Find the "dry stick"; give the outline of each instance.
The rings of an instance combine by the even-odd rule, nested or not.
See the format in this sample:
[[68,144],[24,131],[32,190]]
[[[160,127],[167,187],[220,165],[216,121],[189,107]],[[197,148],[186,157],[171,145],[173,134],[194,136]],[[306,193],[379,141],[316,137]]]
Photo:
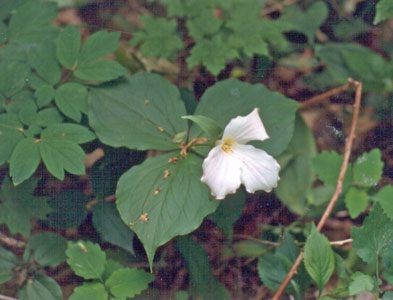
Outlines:
[[26,243],[22,241],[17,240],[13,238],[9,237],[3,233],[1,231],[0,233],[0,241],[6,245],[10,247],[17,248],[24,248],[26,247]]
[[330,245],[339,246],[341,246],[345,244],[353,242],[352,241],[352,239],[346,239],[344,240],[338,241],[334,241],[330,242]]
[[345,90],[349,89],[352,85],[352,83],[348,83],[348,84],[342,86],[323,93],[314,97],[311,98],[301,103],[301,107],[300,105],[299,109],[302,109],[309,106],[319,102],[335,94],[337,94]]
[[18,299],[11,297],[3,295],[0,294],[0,300],[18,300]]
[[[330,202],[317,226],[317,230],[320,231],[324,225],[330,214],[342,190],[342,186],[348,163],[351,152],[353,141],[355,137],[355,130],[359,113],[361,100],[362,84],[361,82],[354,81],[348,78],[349,84],[347,88],[351,87],[355,87],[355,98],[354,109],[353,113],[352,122],[349,135],[346,141],[344,153],[344,158],[341,167],[335,191],[330,201]],[[295,274],[302,261],[303,257],[303,253],[301,251],[294,264],[288,273],[286,277],[277,291],[273,296],[272,300],[278,300],[281,295],[292,278]]]

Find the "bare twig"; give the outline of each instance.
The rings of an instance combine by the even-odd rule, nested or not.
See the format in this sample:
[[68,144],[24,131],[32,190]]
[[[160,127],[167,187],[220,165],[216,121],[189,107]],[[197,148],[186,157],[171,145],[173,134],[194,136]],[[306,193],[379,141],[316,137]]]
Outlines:
[[[317,230],[319,231],[323,228],[342,190],[342,186],[347,167],[349,160],[351,152],[353,141],[355,137],[355,130],[359,113],[361,101],[362,83],[348,79],[349,85],[345,88],[347,89],[351,87],[355,87],[355,97],[354,108],[351,126],[349,135],[346,141],[344,153],[344,157],[337,182],[335,191],[331,199],[329,204],[317,226]],[[273,296],[272,300],[278,300],[281,295],[292,278],[295,274],[302,261],[303,257],[303,253],[301,251],[294,264],[288,273],[286,277],[277,291]],[[346,89],[340,89],[341,92]]]
[[0,294],[0,300],[17,300],[19,299],[15,298],[3,295]]
[[346,239],[344,240],[338,241],[334,241],[330,242],[330,245],[335,246],[341,246],[345,244],[353,242],[352,241],[352,239]]
[[258,239],[251,236],[240,234],[235,234],[234,233],[233,238],[241,238],[257,242],[261,244],[273,246],[276,247],[281,245],[279,243],[263,240]]
[[351,83],[349,83],[347,84],[342,86],[328,91],[316,96],[309,99],[301,103],[301,106],[299,106],[299,109],[304,109],[304,108],[319,102],[333,95],[337,94],[350,88],[351,87]]
[[9,237],[3,233],[1,231],[0,233],[0,241],[4,244],[10,247],[15,248],[24,248],[26,247],[26,243],[22,241],[14,239],[14,238]]

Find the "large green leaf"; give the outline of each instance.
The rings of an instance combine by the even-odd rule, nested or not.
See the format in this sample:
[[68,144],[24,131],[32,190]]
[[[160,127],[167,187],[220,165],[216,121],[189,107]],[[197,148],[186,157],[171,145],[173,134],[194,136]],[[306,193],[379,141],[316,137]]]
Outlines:
[[101,276],[104,271],[105,267],[106,260],[106,256],[105,252],[101,250],[100,246],[98,244],[94,244],[88,241],[83,241],[73,242],[69,241],[66,252],[67,258],[68,256],[67,262],[73,270],[75,274],[84,278],[85,279],[101,279]]
[[14,148],[19,141],[23,138],[23,126],[20,122],[17,114],[0,114],[0,132],[3,132],[0,135],[0,166],[6,161],[10,159],[12,153]]
[[106,86],[101,88],[95,88],[90,91],[89,98],[89,120],[90,124],[95,131],[99,139],[104,143],[114,147],[125,146],[132,149],[145,150],[151,149],[164,150],[170,150],[178,147],[172,140],[176,134],[187,130],[187,122],[180,117],[186,114],[185,108],[177,88],[164,79],[157,75],[153,74],[140,74],[129,77],[124,81]]
[[1,61],[0,66],[0,93],[6,97],[10,97],[14,95],[20,91],[25,87],[26,83],[26,79],[30,71],[29,67],[26,63],[18,61],[9,61],[7,56],[7,60]]
[[14,269],[18,263],[19,261],[18,259],[12,252],[0,247],[0,284],[1,284],[11,279],[14,275]]
[[376,12],[374,20],[374,25],[375,25],[383,21],[393,17],[393,2],[390,0],[379,0],[376,6]]
[[81,112],[87,112],[87,98],[88,92],[86,87],[80,84],[70,82],[72,83],[66,83],[62,85],[56,90],[55,99],[56,104],[59,109],[63,114],[77,122],[81,121],[82,116]]
[[151,266],[155,252],[158,247],[178,235],[188,234],[199,226],[205,216],[215,211],[219,203],[211,198],[208,187],[200,182],[202,172],[202,158],[190,153],[183,159],[178,158],[177,164],[168,161],[177,153],[168,153],[147,159],[141,164],[132,168],[120,178],[117,188],[117,207],[124,222],[130,225],[144,245]]
[[102,283],[98,282],[85,282],[84,284],[75,288],[73,293],[68,300],[85,300],[89,299],[100,300],[108,300],[108,293],[105,288],[105,287]]
[[377,185],[382,176],[383,168],[384,165],[381,159],[381,153],[379,149],[372,149],[369,153],[365,153],[357,159],[353,165],[353,183],[360,186],[367,187],[371,187]]
[[124,298],[126,297],[131,298],[140,293],[144,290],[148,288],[148,284],[154,280],[154,275],[148,273],[143,270],[139,270],[134,268],[123,268],[117,270],[113,272],[111,276],[106,280],[105,285],[109,288],[111,292],[115,297]]
[[378,193],[371,197],[375,200],[378,201],[386,215],[391,219],[393,219],[393,200],[392,202],[393,196],[393,186],[391,185],[387,185],[378,191]]
[[[289,99],[278,93],[270,91],[264,86],[260,84],[251,85],[235,79],[230,79],[216,83],[206,91],[196,109],[195,115],[203,115],[214,119],[224,129],[231,119],[237,116],[244,116],[248,114],[255,108],[259,108],[259,113],[266,130],[270,138],[266,141],[252,143],[261,148],[262,148],[270,154],[275,156],[281,153],[288,145],[292,137],[294,128],[295,114],[297,107],[297,103]],[[190,136],[193,138],[202,135],[201,129],[197,126],[192,126]]]
[[60,63],[66,68],[70,70],[74,67],[78,57],[81,45],[81,36],[78,29],[71,25],[67,25],[60,33],[56,42],[56,51],[57,57]]
[[34,191],[37,183],[37,179],[30,179],[15,187],[11,182],[9,178],[5,177],[2,183],[0,193],[1,204],[0,207],[0,224],[6,224],[12,234],[20,233],[25,236],[29,236],[31,228],[30,219],[35,218],[43,220],[50,211],[50,208],[47,203],[47,198],[43,197],[37,197],[33,196]]
[[36,300],[40,299],[51,300],[62,300],[63,298],[62,292],[60,287],[55,280],[50,277],[43,275],[39,274],[35,274],[34,279],[28,281],[24,289],[19,292],[20,300]]
[[218,281],[216,277],[214,277],[207,255],[203,248],[190,236],[183,236],[176,239],[180,251],[186,262],[187,268],[190,275],[190,291],[194,299],[198,299],[215,300],[217,299],[229,300],[230,296],[228,291],[223,284]]

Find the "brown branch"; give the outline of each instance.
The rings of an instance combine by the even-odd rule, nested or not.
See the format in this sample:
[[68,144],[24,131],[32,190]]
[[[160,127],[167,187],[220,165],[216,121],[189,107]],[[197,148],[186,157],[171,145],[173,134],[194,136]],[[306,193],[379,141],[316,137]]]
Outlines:
[[[354,108],[351,126],[349,135],[346,141],[344,153],[344,157],[337,182],[335,191],[331,199],[329,204],[317,226],[317,230],[319,231],[323,228],[342,190],[342,186],[344,178],[348,164],[351,152],[353,141],[355,137],[355,130],[359,113],[361,101],[362,83],[348,79],[349,85],[345,88],[354,87],[355,89],[355,97]],[[290,270],[279,288],[273,296],[272,300],[278,300],[281,295],[292,278],[295,274],[302,261],[303,257],[303,252],[300,253],[291,269]],[[343,89],[339,90],[342,91]]]
[[352,241],[352,239],[346,239],[344,240],[338,241],[334,241],[330,242],[330,245],[335,246],[341,246],[345,244],[353,242]]
[[302,102],[298,109],[300,110],[304,108],[319,102],[331,96],[339,93],[348,89],[352,87],[352,83],[348,83],[348,84],[342,86],[328,91],[316,96],[306,100],[307,101]]
[[22,241],[17,240],[13,238],[9,237],[3,233],[1,231],[0,233],[0,241],[4,244],[10,247],[15,248],[24,248],[26,247],[26,243]]
[[241,238],[257,242],[261,244],[273,246],[276,247],[281,245],[279,243],[263,240],[258,239],[251,236],[240,234],[235,234],[234,233],[233,238]]
[[0,294],[0,300],[18,300],[18,299],[11,297],[3,295]]

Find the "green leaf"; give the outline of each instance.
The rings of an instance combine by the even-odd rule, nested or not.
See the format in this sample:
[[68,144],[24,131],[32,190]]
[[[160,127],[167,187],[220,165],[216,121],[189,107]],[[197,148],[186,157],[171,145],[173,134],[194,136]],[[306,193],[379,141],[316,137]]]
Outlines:
[[232,251],[233,249],[234,256],[239,257],[250,257],[255,258],[266,254],[266,253],[270,252],[270,247],[266,245],[260,243],[256,241],[248,240],[242,240],[244,241],[239,241],[235,243],[232,243],[231,248]]
[[27,43],[35,43],[53,38],[56,33],[57,35],[57,28],[46,26],[53,21],[57,16],[57,5],[52,2],[44,2],[42,3],[34,1],[25,1],[24,5],[18,7],[13,13],[9,23],[9,40]]
[[95,139],[95,135],[87,128],[83,126],[75,124],[69,123],[62,123],[60,124],[55,124],[51,125],[45,129],[42,133],[41,138],[63,138],[72,142],[79,144],[83,144],[91,141]]
[[142,150],[156,149],[157,150],[170,150],[180,147],[171,140],[176,134],[187,130],[187,122],[180,117],[186,114],[184,105],[181,99],[177,88],[159,76],[154,74],[140,74],[129,77],[124,81],[115,85],[108,86],[101,88],[91,89],[89,96],[89,122],[100,140],[104,143],[113,147],[125,146],[131,149]]
[[14,10],[25,3],[25,0],[3,0],[2,3],[2,9],[0,12],[0,20],[4,20],[8,18],[13,11]]
[[87,100],[88,92],[86,87],[80,84],[76,83],[65,83],[59,87],[56,91],[55,98],[56,105],[63,114],[77,122],[80,122],[82,116],[81,112],[87,112]]
[[82,222],[87,216],[88,212],[86,206],[88,198],[81,192],[77,190],[76,191],[70,190],[65,190],[57,193],[54,196],[48,203],[53,210],[48,216],[48,222],[50,227],[55,228],[69,228],[79,226]]
[[183,159],[178,158],[176,165],[168,160],[177,155],[174,153],[166,153],[146,160],[141,164],[132,168],[123,175],[118,182],[116,194],[117,198],[116,204],[124,223],[132,225],[132,229],[143,243],[151,266],[157,248],[176,236],[190,233],[200,225],[205,216],[215,211],[219,203],[208,196],[210,192],[207,186],[201,183],[200,178],[202,174],[202,158],[190,153]]
[[214,7],[209,9],[203,9],[199,11],[199,15],[195,17],[187,19],[186,25],[188,29],[190,34],[197,42],[202,39],[206,36],[216,34],[219,30],[222,24],[223,24],[223,20],[219,19],[215,16]]
[[306,242],[304,252],[304,260],[305,266],[307,271],[311,277],[316,283],[319,289],[319,293],[321,293],[323,288],[329,280],[334,270],[334,253],[327,238],[322,234],[317,231],[315,227],[314,227]]
[[29,137],[31,138],[25,138],[19,141],[19,142],[15,147],[11,157],[10,164],[10,175],[14,184],[17,185],[21,183],[27,179],[31,177],[37,168],[41,160],[41,158],[38,144],[36,143],[36,139]]
[[380,0],[376,5],[376,13],[375,15],[373,24],[376,25],[381,22],[385,20],[389,19],[393,17],[393,5],[392,1],[388,0]]
[[179,250],[186,263],[190,278],[190,292],[194,299],[204,299],[208,300],[225,299],[230,299],[230,294],[223,284],[219,282],[217,278],[213,274],[207,255],[202,246],[197,243],[190,235],[178,237],[176,240]]
[[69,173],[77,175],[81,175],[85,174],[85,166],[82,161],[86,158],[86,156],[82,148],[77,144],[64,136],[60,137],[47,137],[43,136],[45,130],[41,135],[40,143],[38,143],[41,156],[44,163],[50,173],[54,176],[60,180],[64,180],[64,170],[68,171]]
[[105,287],[102,283],[96,282],[84,282],[83,285],[75,288],[73,293],[68,300],[85,300],[89,299],[100,300],[108,300],[108,292],[107,292]]
[[56,54],[59,61],[66,69],[72,70],[75,66],[79,53],[81,45],[81,36],[78,29],[71,25],[67,25],[60,33],[57,39],[56,44]]
[[17,114],[0,114],[0,132],[3,134],[0,134],[0,165],[2,165],[5,161],[9,160],[16,145],[23,137],[23,126],[20,122]]
[[30,239],[25,250],[25,255],[27,255],[42,266],[54,267],[58,265],[66,260],[65,251],[67,247],[67,240],[61,236],[51,232],[44,232],[35,235]]
[[351,236],[353,240],[352,245],[359,257],[364,261],[370,264],[375,263],[379,256],[383,254],[388,248],[388,245],[393,238],[393,221],[386,216],[378,203],[375,203],[368,217],[364,221],[362,227],[357,227],[353,226],[351,229]]
[[25,87],[26,83],[26,79],[30,71],[29,66],[23,62],[15,61],[0,61],[0,94],[2,94],[6,97],[11,97],[19,92]]
[[29,236],[31,229],[30,219],[34,218],[42,220],[46,219],[46,215],[50,212],[50,208],[47,203],[47,198],[43,197],[37,197],[33,196],[35,188],[37,183],[37,179],[30,179],[15,187],[11,182],[9,178],[5,177],[2,183],[0,193],[1,204],[0,205],[0,224],[6,224],[12,234],[20,233],[24,236]]
[[29,61],[31,65],[42,78],[47,82],[52,85],[58,83],[61,77],[61,69],[58,63],[56,56],[56,51],[55,44],[49,40],[48,42],[42,43],[36,47],[35,47],[30,50]]
[[382,298],[382,300],[393,300],[393,293],[392,291],[388,291],[386,292],[385,292]]
[[112,259],[108,258],[106,260],[105,269],[102,275],[102,279],[105,281],[109,278],[112,273],[117,270],[123,268],[122,264]]
[[183,48],[182,42],[176,31],[177,29],[177,22],[174,20],[168,20],[165,18],[157,18],[150,15],[142,15],[140,19],[145,28],[134,33],[130,43],[133,47],[142,42],[143,43],[140,49],[141,54],[146,57],[150,57],[171,59],[175,57],[176,53]]
[[182,116],[182,119],[185,119],[190,120],[196,124],[206,133],[211,137],[214,139],[212,140],[217,139],[217,138],[222,132],[222,128],[212,119],[211,118],[200,115],[189,115],[185,116]]
[[345,196],[345,202],[351,218],[354,219],[358,217],[361,213],[365,211],[367,207],[369,202],[369,198],[367,192],[363,190],[359,189],[355,187],[351,187],[348,191]]
[[351,275],[351,279],[353,279],[349,286],[349,294],[350,296],[354,296],[362,293],[365,291],[372,291],[374,287],[374,281],[372,277],[368,275],[364,274],[360,272],[357,272]]
[[55,95],[55,91],[53,87],[49,85],[42,85],[38,88],[37,88],[34,94],[35,99],[36,97],[36,102],[38,107],[41,108],[47,105],[51,102]]
[[34,125],[29,126],[27,130],[24,131],[25,138],[26,137],[32,137],[34,138],[42,132],[42,129],[39,127],[33,124]]
[[384,165],[381,159],[381,153],[379,149],[374,149],[367,153],[363,154],[362,156],[358,157],[353,166],[353,183],[365,187],[371,187],[377,185],[382,176],[383,167]]
[[[332,187],[336,187],[337,182],[342,164],[343,156],[338,154],[337,152],[333,152],[323,151],[322,153],[317,155],[313,160],[313,167],[320,180],[324,182],[326,186],[327,185]],[[343,188],[344,192],[350,185],[351,177],[351,173],[348,167],[346,173],[344,177]]]
[[175,300],[188,300],[190,296],[189,295],[186,291],[177,291],[175,294]]
[[77,242],[68,242],[68,246],[66,252],[67,258],[68,256],[67,262],[75,273],[75,274],[84,278],[85,279],[101,279],[101,276],[105,269],[106,257],[105,252],[101,250],[100,246],[98,244],[94,244],[88,241],[79,241]]
[[18,93],[12,96],[11,99],[7,101],[6,107],[6,111],[9,113],[17,113],[19,114],[26,104],[30,102],[34,102],[33,95],[34,94],[30,91],[26,90],[23,90]]
[[64,120],[63,119],[59,112],[57,108],[51,107],[52,108],[47,108],[39,111],[37,114],[34,124],[41,127],[46,127],[52,124],[60,123]]
[[133,243],[134,234],[126,224],[122,221],[118,212],[114,204],[108,203],[101,203],[94,206],[93,211],[93,224],[97,231],[99,232],[102,239],[110,243],[120,247],[134,254]]
[[[295,127],[292,139],[288,146],[287,150],[282,153],[279,162],[282,168],[280,172],[280,179],[278,186],[275,190],[276,194],[282,202],[286,204],[291,211],[301,215],[305,213],[306,201],[307,193],[314,180],[314,174],[312,166],[312,160],[316,153],[315,142],[311,131],[307,126],[300,114],[296,114]],[[290,161],[284,166],[282,162],[285,157],[291,157]]]
[[116,297],[121,297],[125,298],[127,297],[131,298],[140,293],[144,290],[148,288],[148,284],[154,280],[154,275],[151,274],[144,271],[133,268],[124,268],[114,271],[112,274],[106,281],[105,284],[109,289],[112,294]]
[[100,61],[88,63],[78,66],[78,69],[74,73],[77,78],[84,80],[103,82],[113,80],[123,76],[127,75],[128,73],[127,69],[126,69],[118,63],[114,61],[106,60],[102,60]]
[[379,203],[383,210],[386,215],[391,219],[393,219],[393,200],[392,202],[393,196],[393,187],[392,185],[388,185],[379,190],[377,194],[371,197]]
[[25,288],[21,291],[19,293],[20,300],[36,300],[40,299],[51,300],[63,300],[63,295],[60,287],[55,280],[50,277],[43,275],[39,274],[35,274],[34,279],[27,281]]
[[19,260],[12,252],[0,247],[0,284],[6,282],[11,279],[14,275],[14,269],[19,262]]
[[192,48],[190,52],[190,56],[186,59],[189,69],[201,63],[206,67],[206,69],[216,76],[225,68],[225,66],[229,61],[239,57],[238,52],[234,49],[226,44],[221,36],[222,35],[216,35],[210,39],[202,39]]
[[266,287],[272,291],[276,291],[284,280],[287,274],[291,264],[289,260],[284,257],[271,254],[266,255],[258,257],[258,273],[261,280]]
[[78,59],[78,68],[83,65],[88,64],[102,57],[112,53],[120,46],[118,41],[120,36],[120,32],[113,32],[109,33],[104,30],[97,32],[93,34],[86,40],[80,53]]
[[[262,142],[253,142],[252,144],[263,149],[273,156],[280,154],[288,145],[292,137],[294,126],[296,108],[298,104],[278,93],[270,91],[264,86],[260,84],[251,85],[235,79],[228,79],[217,83],[206,91],[202,97],[195,111],[195,115],[203,115],[216,121],[218,125],[224,128],[232,118],[249,114],[255,108],[259,108],[259,113],[265,128],[270,139]],[[202,132],[199,127],[192,126],[190,134],[190,139],[201,136]]]
[[35,120],[37,113],[37,107],[34,101],[26,101],[19,112],[19,119],[26,125],[31,125]]
[[220,201],[219,207],[217,209],[213,214],[208,216],[209,219],[216,223],[217,226],[222,229],[227,238],[229,243],[232,239],[233,231],[233,226],[235,222],[239,219],[242,213],[244,205],[245,199],[245,194],[243,190],[239,190],[236,194],[227,196],[225,201]]

